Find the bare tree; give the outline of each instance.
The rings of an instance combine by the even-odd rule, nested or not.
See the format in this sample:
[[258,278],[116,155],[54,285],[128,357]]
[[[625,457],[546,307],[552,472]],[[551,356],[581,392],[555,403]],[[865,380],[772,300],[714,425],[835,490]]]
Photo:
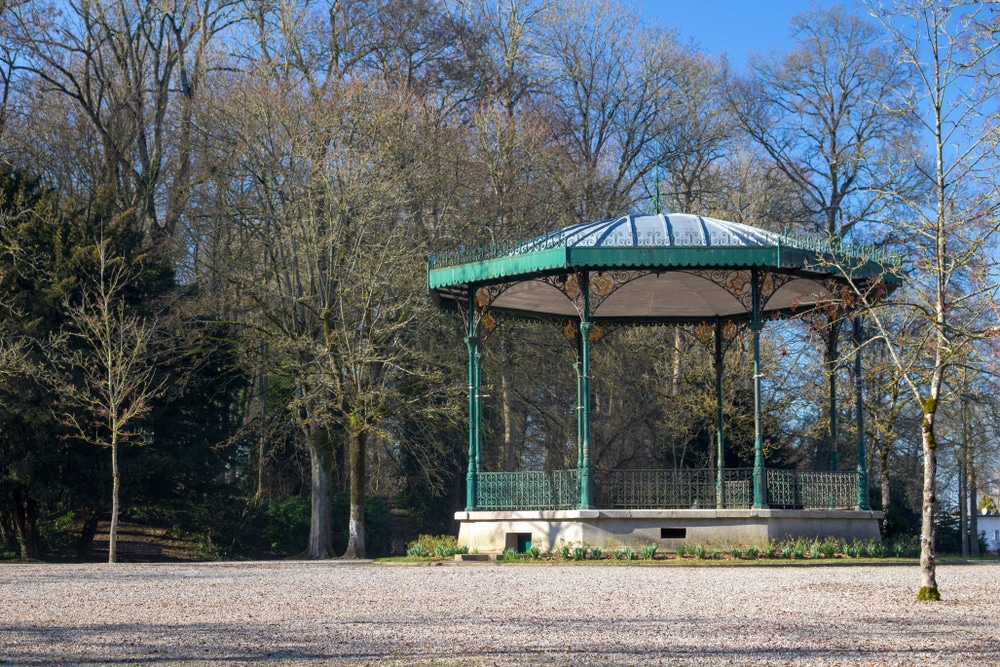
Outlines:
[[[858,229],[885,205],[884,192],[912,187],[911,172],[888,167],[914,142],[906,112],[909,70],[883,42],[876,25],[837,6],[816,8],[794,17],[791,30],[798,41],[791,52],[751,56],[749,63],[751,76],[732,87],[733,108],[745,132],[763,148],[773,163],[797,189],[810,217],[797,223],[817,227],[830,239],[863,238],[866,230]],[[830,316],[811,319],[820,329],[824,343],[829,405],[826,436],[818,442],[815,467],[837,467],[838,422],[837,375],[840,364],[838,347],[840,328],[839,313],[831,311]]]
[[920,408],[923,469],[920,600],[940,600],[936,566],[934,513],[938,505],[938,414],[944,402],[949,373],[968,353],[973,342],[984,339],[994,325],[998,290],[994,253],[990,249],[1000,230],[996,155],[989,140],[997,130],[982,104],[996,93],[974,76],[984,61],[995,59],[999,45],[993,39],[983,40],[974,28],[976,17],[988,12],[987,8],[958,1],[931,2],[900,0],[889,6],[873,2],[869,7],[899,51],[901,62],[912,70],[916,99],[911,115],[928,139],[931,156],[927,161],[921,153],[910,154],[902,168],[917,169],[923,187],[892,192],[899,207],[890,219],[906,244],[905,268],[910,286],[893,299],[893,313],[907,321],[903,328],[913,336],[897,336],[879,309],[871,309],[871,319],[893,363]]
[[574,196],[579,220],[591,220],[619,214],[643,194],[638,187],[672,147],[665,142],[678,70],[688,66],[688,59],[670,30],[644,30],[642,22],[630,7],[607,0],[587,0],[577,3],[565,3],[552,7],[540,40],[541,63],[550,74],[546,87],[554,97],[555,112],[562,125],[562,138],[566,141],[578,171],[562,186]]
[[13,60],[14,69],[26,72],[44,93],[56,93],[73,102],[74,112],[84,116],[96,133],[100,148],[98,183],[115,191],[121,211],[134,208],[140,212],[147,231],[155,241],[171,240],[187,204],[191,186],[195,99],[207,70],[212,38],[236,19],[235,0],[144,2],[136,0],[75,0],[58,4],[42,0],[27,0],[8,11],[12,42],[19,48],[19,57]]
[[53,343],[51,350],[54,367],[50,378],[60,398],[60,418],[77,440],[111,449],[113,489],[108,563],[116,563],[116,551],[120,486],[119,449],[129,444],[146,445],[150,436],[141,429],[142,421],[165,390],[167,378],[157,372],[159,335],[157,319],[134,313],[125,300],[125,291],[136,277],[135,270],[113,252],[107,240],[97,242],[95,274],[78,301],[66,305],[71,324]]

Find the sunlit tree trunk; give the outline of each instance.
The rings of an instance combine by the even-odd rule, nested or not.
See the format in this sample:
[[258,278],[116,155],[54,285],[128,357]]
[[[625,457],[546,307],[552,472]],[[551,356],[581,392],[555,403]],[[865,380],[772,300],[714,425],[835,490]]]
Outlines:
[[367,480],[366,459],[368,433],[364,429],[352,435],[350,447],[350,457],[351,471],[350,494],[349,537],[347,548],[344,555],[345,558],[366,558],[365,511],[365,497]]

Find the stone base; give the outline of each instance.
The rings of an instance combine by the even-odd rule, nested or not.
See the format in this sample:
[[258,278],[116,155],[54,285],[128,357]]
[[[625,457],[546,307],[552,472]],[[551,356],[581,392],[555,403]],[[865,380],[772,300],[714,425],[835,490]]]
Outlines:
[[482,553],[498,553],[508,548],[519,549],[527,543],[545,550],[563,543],[583,543],[608,549],[656,544],[669,549],[682,545],[701,544],[707,546],[762,545],[776,539],[837,537],[849,541],[880,540],[879,521],[884,517],[881,511],[804,510],[596,510],[523,511],[491,511],[457,512],[455,518],[460,522],[459,543]]

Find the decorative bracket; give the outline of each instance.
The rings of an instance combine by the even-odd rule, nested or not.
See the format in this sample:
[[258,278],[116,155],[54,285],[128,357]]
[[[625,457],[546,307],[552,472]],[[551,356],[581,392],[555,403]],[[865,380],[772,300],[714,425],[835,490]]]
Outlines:
[[652,271],[585,271],[579,270],[574,273],[543,277],[540,280],[562,292],[574,305],[580,317],[584,318],[584,292],[580,287],[585,278],[589,273],[589,303],[591,317],[597,311],[602,303],[616,291],[628,283],[652,273]]

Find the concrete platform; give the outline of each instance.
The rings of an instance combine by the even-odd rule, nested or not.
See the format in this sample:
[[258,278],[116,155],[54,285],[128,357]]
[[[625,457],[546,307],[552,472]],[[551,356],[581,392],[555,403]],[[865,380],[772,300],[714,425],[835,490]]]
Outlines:
[[727,546],[732,545],[762,545],[774,539],[836,537],[850,541],[880,539],[879,522],[884,515],[879,511],[811,510],[726,510],[704,509],[672,510],[594,510],[513,511],[491,511],[457,512],[454,518],[461,523],[458,542],[482,553],[498,553],[507,548],[518,548],[526,543],[546,549],[565,543],[583,543],[604,548],[636,547],[654,543],[668,549],[683,545]]

